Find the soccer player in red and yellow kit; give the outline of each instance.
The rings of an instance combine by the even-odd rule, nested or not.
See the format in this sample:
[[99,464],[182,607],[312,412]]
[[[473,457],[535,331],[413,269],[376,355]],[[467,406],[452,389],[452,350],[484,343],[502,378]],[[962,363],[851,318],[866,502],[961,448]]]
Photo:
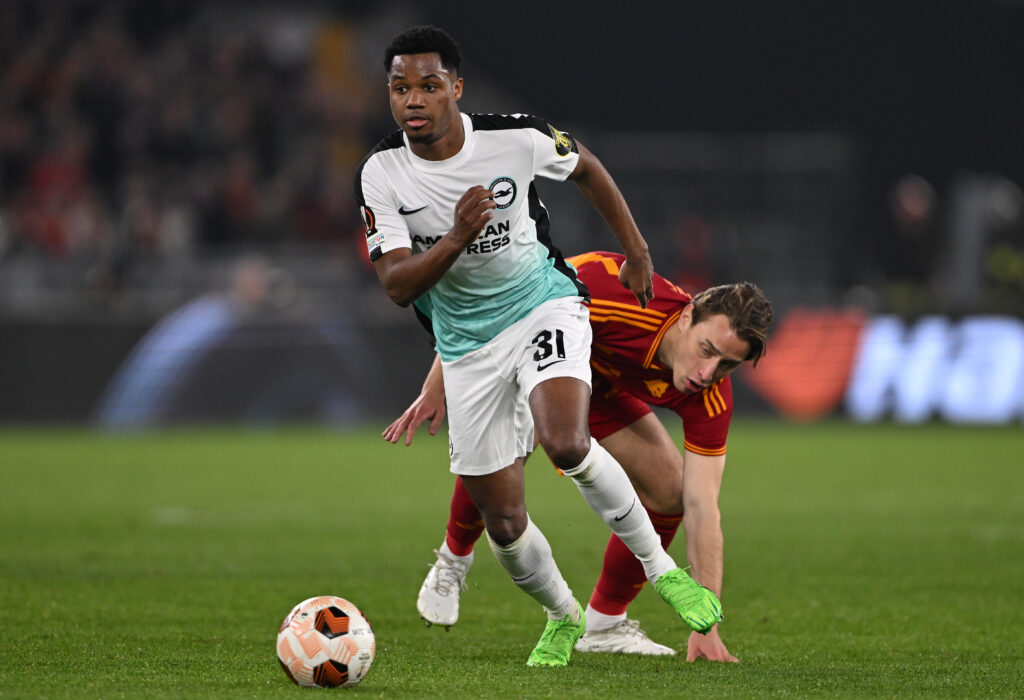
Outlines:
[[[569,259],[590,292],[592,392],[589,417],[591,434],[622,464],[667,549],[681,523],[686,533],[687,554],[695,579],[721,597],[723,566],[723,544],[718,499],[725,462],[726,439],[733,407],[730,374],[745,361],[757,363],[764,351],[767,331],[772,319],[771,304],[754,284],[743,283],[713,287],[694,297],[661,276],[654,275],[654,299],[643,309],[617,279],[623,255],[592,251]],[[626,610],[646,581],[642,566],[614,534],[606,547],[602,571],[587,608],[587,632],[577,645],[579,651],[665,655],[676,651],[650,640],[635,621],[626,618]],[[471,562],[474,544],[483,532],[482,518],[457,479],[445,540],[419,594],[418,609],[427,622],[450,626],[457,620],[459,597]],[[385,430],[384,437],[395,444],[407,430],[406,444],[410,444],[417,426],[430,419],[429,433],[436,434],[445,415],[443,386],[439,362],[435,362],[418,398],[403,415]],[[687,660],[738,661],[723,644],[716,625],[708,635],[692,633],[688,641]],[[649,406],[654,405],[671,409],[681,417],[685,431],[682,454]]]

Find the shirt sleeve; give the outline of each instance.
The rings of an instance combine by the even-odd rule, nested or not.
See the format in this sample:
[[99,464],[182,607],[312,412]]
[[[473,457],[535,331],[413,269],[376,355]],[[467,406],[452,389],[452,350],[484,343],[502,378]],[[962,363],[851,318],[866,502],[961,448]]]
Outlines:
[[726,454],[726,441],[733,408],[733,399],[730,377],[726,378],[697,394],[687,395],[686,399],[673,408],[682,419],[684,432],[684,448],[694,453],[712,456]]
[[571,135],[556,128],[540,119],[533,118],[535,128],[528,130],[534,142],[534,162],[533,166],[535,175],[558,181],[564,181],[575,169],[579,159],[579,152],[577,144]]
[[406,223],[398,213],[398,209],[393,192],[380,168],[371,160],[360,172],[361,183],[359,204],[366,232],[366,242],[371,262],[375,261],[385,253],[402,248],[412,248],[411,239]]

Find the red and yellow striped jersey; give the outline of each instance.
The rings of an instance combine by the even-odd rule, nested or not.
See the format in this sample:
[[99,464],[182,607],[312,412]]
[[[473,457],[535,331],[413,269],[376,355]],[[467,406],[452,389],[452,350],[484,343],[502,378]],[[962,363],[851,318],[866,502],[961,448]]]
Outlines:
[[624,255],[604,251],[581,254],[568,259],[577,269],[579,277],[590,290],[590,319],[593,335],[591,362],[593,373],[593,392],[591,402],[591,431],[599,440],[636,420],[649,411],[648,405],[662,406],[677,412],[683,423],[686,449],[699,454],[723,455],[733,406],[731,383],[727,377],[699,393],[682,393],[673,386],[671,369],[657,364],[657,351],[665,332],[675,323],[692,296],[657,273],[654,277],[654,298],[645,309],[640,307],[634,295],[619,282],[618,275]]

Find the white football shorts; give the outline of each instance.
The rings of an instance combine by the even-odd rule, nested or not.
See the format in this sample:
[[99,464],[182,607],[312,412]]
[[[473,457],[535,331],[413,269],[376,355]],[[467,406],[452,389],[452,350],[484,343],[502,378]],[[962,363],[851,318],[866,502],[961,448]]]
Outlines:
[[590,354],[592,336],[588,310],[579,296],[546,301],[527,316],[501,332],[487,344],[451,362],[442,362],[447,405],[451,470],[455,474],[484,475],[496,472],[532,452],[534,444],[534,424],[529,405],[530,392],[541,382],[556,377],[574,377],[591,385]]

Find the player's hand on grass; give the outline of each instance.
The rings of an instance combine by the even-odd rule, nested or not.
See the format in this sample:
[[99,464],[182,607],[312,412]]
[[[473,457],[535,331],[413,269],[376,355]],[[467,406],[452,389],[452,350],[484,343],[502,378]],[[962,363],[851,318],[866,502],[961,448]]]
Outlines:
[[654,298],[653,283],[653,265],[648,251],[644,250],[641,254],[627,255],[626,259],[621,266],[618,277],[621,284],[632,292],[636,297],[641,307],[646,309],[647,304]]
[[493,216],[493,210],[497,206],[493,198],[493,192],[481,186],[477,185],[467,190],[456,205],[455,212],[454,226],[450,234],[460,247],[464,247],[474,241]]
[[430,420],[428,431],[430,435],[436,435],[446,415],[445,403],[443,393],[439,396],[431,392],[420,394],[410,407],[403,412],[402,416],[389,425],[382,433],[383,438],[396,445],[403,433],[406,433],[405,445],[410,445],[416,431],[423,422]]
[[701,659],[714,661],[738,663],[739,659],[730,653],[721,639],[718,632],[717,624],[705,636],[696,632],[691,633],[688,641],[686,661],[691,662]]

